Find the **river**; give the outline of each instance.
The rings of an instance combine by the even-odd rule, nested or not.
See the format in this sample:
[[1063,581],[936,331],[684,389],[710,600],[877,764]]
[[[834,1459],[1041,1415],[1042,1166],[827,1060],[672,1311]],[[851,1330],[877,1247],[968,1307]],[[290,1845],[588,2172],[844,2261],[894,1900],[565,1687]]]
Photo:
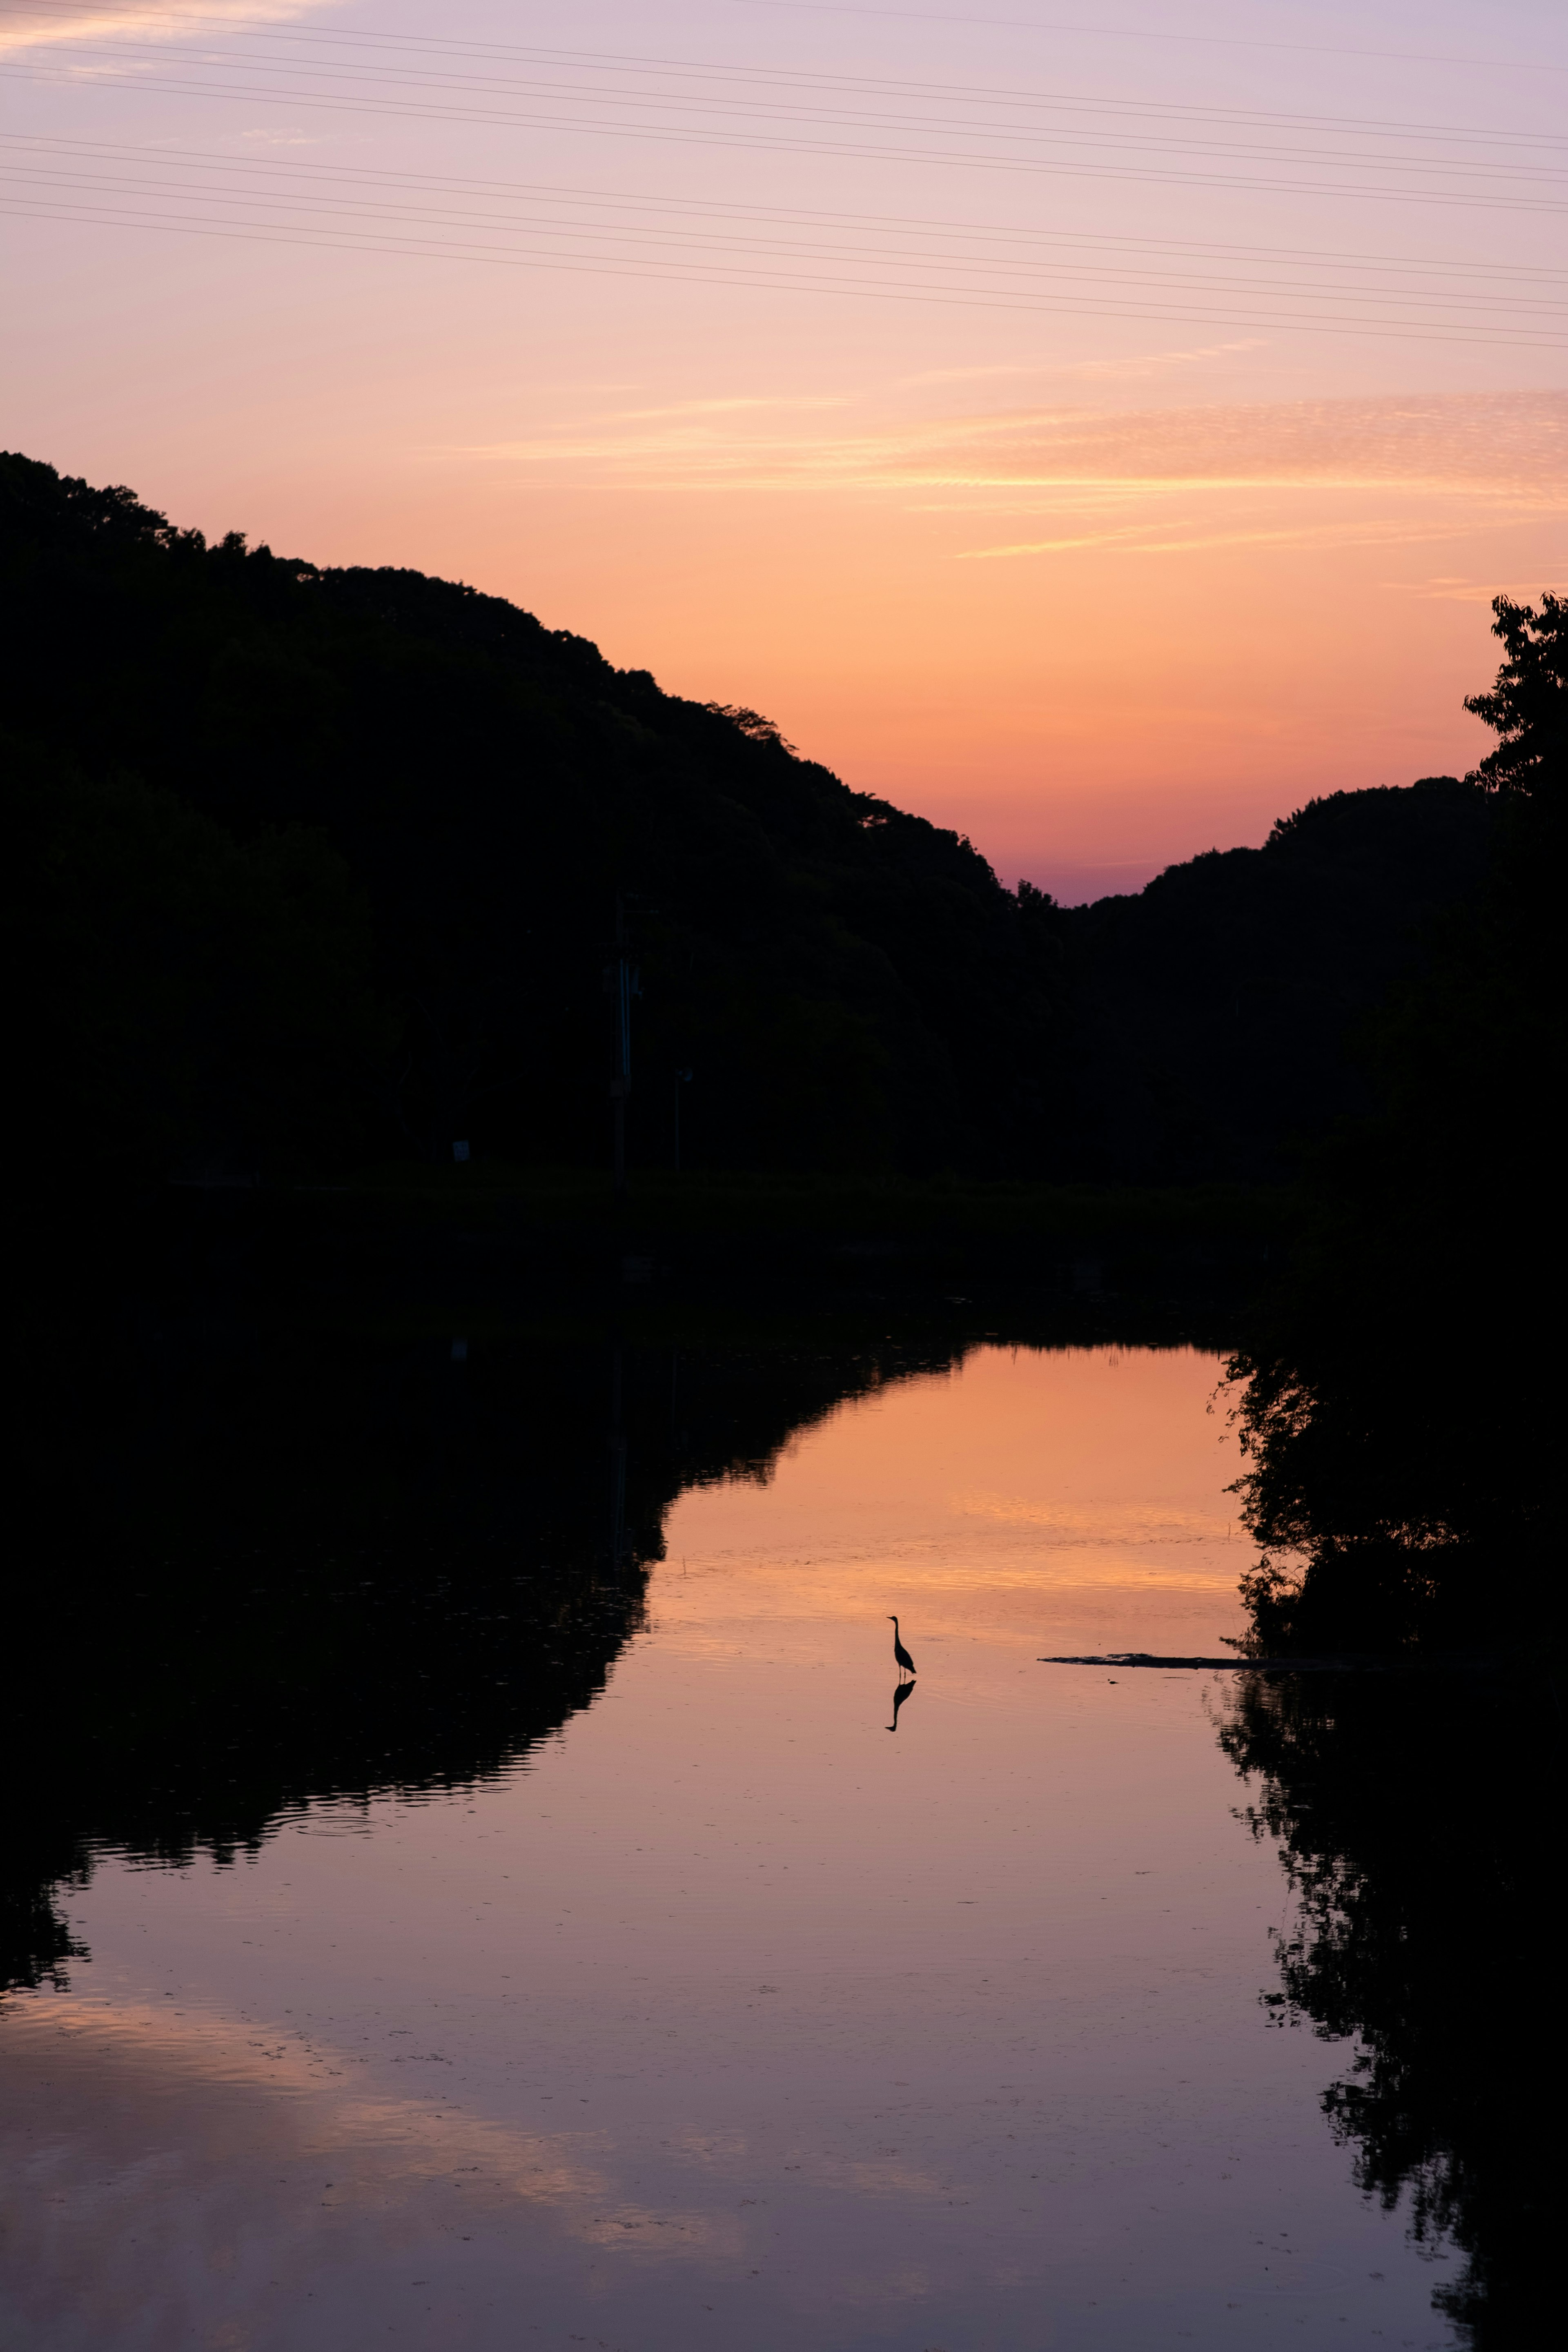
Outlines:
[[[585,2346],[605,2352],[1145,2352],[1145,2347],[1447,2347],[1469,2340],[1440,2305],[1462,2265],[1450,2239],[1358,2183],[1353,2149],[1324,2116],[1356,2055],[1354,2036],[1326,2039],[1279,1989],[1301,1902],[1258,1800],[1234,1671],[1044,1664],[1058,1654],[1226,1654],[1247,1553],[1226,1489],[1238,1466],[1215,1353],[1193,1347],[963,1345],[900,1353],[878,1333],[816,1376],[803,1357],[768,1427],[745,1428],[745,1368],[696,1347],[593,1357],[596,1424],[569,1462],[533,1390],[533,1440],[565,1465],[547,1496],[535,1462],[523,1531],[487,1505],[481,1610],[447,1559],[439,1592],[478,1628],[454,1662],[395,1580],[357,1579],[364,1630],[291,1707],[261,1769],[248,1757],[265,1693],[223,1701],[241,1728],[201,1767],[237,1792],[194,1791],[167,1759],[74,1795],[0,2021],[0,2109],[10,2214],[0,2254],[0,2333],[12,2352],[333,2352],[383,2343],[447,2352]],[[423,1489],[414,1549],[448,1502],[515,1476],[513,1391],[483,1391],[492,1349],[479,1337],[425,1352],[449,1487]],[[455,1685],[409,1756],[377,1725],[375,1687],[395,1675]],[[576,1496],[601,1544],[596,1576],[537,1602]],[[306,1675],[310,1618],[294,1611],[277,1643]],[[658,1424],[667,1475],[638,1486],[640,1433]],[[352,1717],[363,1754],[345,1767],[332,1726]],[[720,1443],[697,1435],[722,1406],[740,1417]],[[274,1446],[273,1485],[307,1475]],[[916,1672],[895,1666],[892,1612]]]

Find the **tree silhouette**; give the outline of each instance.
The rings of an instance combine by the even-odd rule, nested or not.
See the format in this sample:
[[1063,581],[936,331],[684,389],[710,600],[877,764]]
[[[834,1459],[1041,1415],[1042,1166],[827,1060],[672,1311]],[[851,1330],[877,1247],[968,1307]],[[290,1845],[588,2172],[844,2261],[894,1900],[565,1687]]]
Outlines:
[[1475,776],[1492,792],[1561,794],[1568,762],[1568,602],[1547,592],[1538,610],[1500,596],[1493,600],[1494,634],[1503,640],[1507,656],[1492,690],[1465,698],[1465,707],[1499,734],[1499,745],[1479,762]]
[[1433,2301],[1479,2352],[1546,2339],[1561,2294],[1550,2198],[1560,2119],[1554,2095],[1536,2095],[1521,2079],[1531,2054],[1501,2023],[1553,1969],[1556,1936],[1539,1888],[1557,1706],[1541,1680],[1471,1674],[1428,1676],[1243,1675],[1221,1726],[1221,1746],[1256,1790],[1246,1817],[1257,1836],[1275,1842],[1295,1899],[1295,1920],[1277,1938],[1280,1987],[1263,1995],[1272,2018],[1355,2046],[1350,2064],[1323,2098],[1329,2126],[1352,2157],[1356,2184],[1389,2211],[1403,2207],[1415,2239],[1432,2252],[1449,2243],[1467,2258],[1458,2278],[1437,2288]]
[[1395,994],[1370,1040],[1367,1058],[1382,1100],[1373,1117],[1345,1126],[1315,1157],[1296,1259],[1234,1362],[1247,1465],[1240,1488],[1246,1517],[1263,1551],[1248,1589],[1261,1646],[1363,1647],[1414,1642],[1464,1647],[1510,1642],[1522,1609],[1537,1623],[1558,1609],[1552,1503],[1563,1438],[1554,1384],[1541,1375],[1542,1311],[1557,1251],[1559,1148],[1556,1132],[1564,1012],[1558,898],[1564,803],[1561,606],[1546,599],[1543,618],[1499,600],[1496,631],[1508,650],[1495,694],[1473,701],[1505,734],[1494,785],[1502,801],[1488,885],[1476,903],[1440,920],[1426,969]]

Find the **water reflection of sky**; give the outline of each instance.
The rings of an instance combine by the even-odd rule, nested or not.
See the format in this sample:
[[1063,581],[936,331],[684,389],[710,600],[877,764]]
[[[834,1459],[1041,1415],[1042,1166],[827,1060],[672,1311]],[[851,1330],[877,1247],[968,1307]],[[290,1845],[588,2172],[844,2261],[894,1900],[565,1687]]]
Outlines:
[[[169,1871],[107,1862],[68,1908],[93,1956],[68,1990],[23,1998],[5,2026],[3,2126],[24,2203],[2,2259],[7,2344],[51,2352],[193,2344],[230,2352],[308,2352],[389,2340],[422,2347],[867,2347],[1425,2345],[1452,2340],[1429,2307],[1435,2271],[1354,2189],[1318,2105],[1345,2052],[1268,2025],[1269,1937],[1286,1901],[1277,1861],[1235,1818],[1238,1784],[1213,1734],[1214,1677],[1046,1667],[1041,1651],[1213,1651],[1238,1624],[1226,1423],[1206,1411],[1218,1367],[1194,1351],[991,1351],[846,1406],[792,1442],[772,1479],[689,1491],[671,1509],[647,1631],[619,1657],[604,1696],[495,1786],[307,1810],[247,1861]],[[894,1717],[893,1609],[919,1668],[915,1692]]]

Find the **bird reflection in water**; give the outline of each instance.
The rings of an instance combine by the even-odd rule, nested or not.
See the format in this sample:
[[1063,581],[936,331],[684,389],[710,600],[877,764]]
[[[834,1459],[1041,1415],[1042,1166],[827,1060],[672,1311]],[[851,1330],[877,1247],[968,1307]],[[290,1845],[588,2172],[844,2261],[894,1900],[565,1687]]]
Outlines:
[[897,1615],[889,1614],[889,1621],[894,1626],[893,1647],[900,1677],[893,1696],[893,1722],[885,1728],[896,1732],[900,1709],[914,1686],[914,1666],[912,1657],[901,1640]]
[[893,1721],[884,1728],[890,1732],[897,1732],[899,1717],[899,1712],[917,1686],[912,1679],[908,1681],[900,1681],[895,1687],[892,1699],[893,1712]]

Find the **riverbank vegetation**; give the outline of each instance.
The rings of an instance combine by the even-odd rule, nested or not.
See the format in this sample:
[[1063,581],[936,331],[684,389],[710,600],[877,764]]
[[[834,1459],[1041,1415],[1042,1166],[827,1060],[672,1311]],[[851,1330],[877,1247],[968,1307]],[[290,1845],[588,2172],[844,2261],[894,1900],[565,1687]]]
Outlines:
[[1521,2097],[1515,2067],[1499,2061],[1498,2018],[1549,1963],[1550,1908],[1540,1901],[1537,1880],[1561,1713],[1544,1677],[1460,1668],[1384,1675],[1241,1675],[1220,1724],[1221,1745],[1251,1788],[1244,1817],[1257,1838],[1277,1849],[1291,1895],[1284,1925],[1274,1932],[1279,1986],[1263,1996],[1271,2023],[1341,2045],[1339,2065],[1321,2104],[1363,2195],[1405,2214],[1412,2236],[1433,2258],[1452,2247],[1463,2264],[1433,2292],[1434,2308],[1469,2352],[1501,2352],[1549,2337],[1558,2299],[1549,2191],[1556,2120],[1552,2103]]
[[1248,1462],[1242,1499],[1262,1558],[1248,1585],[1260,1648],[1537,1645],[1559,1614],[1552,1501],[1563,1440],[1554,1353],[1561,1261],[1558,1129],[1564,1020],[1559,899],[1568,779],[1568,604],[1548,596],[1538,613],[1498,600],[1497,630],[1508,655],[1494,691],[1471,702],[1500,738],[1478,779],[1496,802],[1495,850],[1481,893],[1435,926],[1426,962],[1394,990],[1364,1040],[1376,1108],[1338,1127],[1309,1158],[1289,1274],[1269,1294],[1235,1364]]
[[502,600],[405,570],[333,569],[180,529],[134,499],[16,456],[0,459],[0,607],[16,682],[7,708],[15,923],[25,940],[26,1089],[51,1139],[52,1178],[302,1181],[389,1160],[449,1162],[454,1143],[517,1166],[602,1168],[609,1154],[610,1007],[604,982],[622,924],[637,970],[628,1141],[633,1173],[670,1169],[1150,1185],[1281,1181],[1305,1138],[1370,1099],[1347,1037],[1422,952],[1422,925],[1478,889],[1489,855],[1494,795],[1452,778],[1321,798],[1282,819],[1263,848],[1213,851],[1171,869],[1139,895],[1065,909],[1026,883],[1007,890],[968,841],[843,783],[752,711],[682,700]]
[[[131,1248],[134,1231],[166,1234],[171,1195],[256,1193],[246,1244],[273,1266],[384,1249],[429,1278],[538,1281],[602,1262],[616,1286],[692,1273],[750,1281],[823,1276],[1152,1294],[1210,1264],[1267,1286],[1235,1364],[1248,1465],[1241,1499],[1261,1553],[1247,1590],[1264,1651],[1493,1639],[1503,1596],[1546,1574],[1542,1477],[1558,1443],[1539,1318],[1555,1255],[1551,1151],[1563,1010],[1555,912],[1564,763],[1564,606],[1497,604],[1502,673],[1470,706],[1499,736],[1473,777],[1324,795],[1281,817],[1263,847],[1206,852],[1129,896],[1064,909],[1026,882],[1005,889],[970,842],[839,781],[752,710],[686,701],[500,599],[405,570],[334,569],[181,529],[134,499],[16,456],[0,458],[0,608],[16,685],[6,705],[7,917],[22,972],[15,1064],[39,1145],[29,1167],[38,1214]],[[629,1205],[608,1192],[613,968],[633,966]]]

